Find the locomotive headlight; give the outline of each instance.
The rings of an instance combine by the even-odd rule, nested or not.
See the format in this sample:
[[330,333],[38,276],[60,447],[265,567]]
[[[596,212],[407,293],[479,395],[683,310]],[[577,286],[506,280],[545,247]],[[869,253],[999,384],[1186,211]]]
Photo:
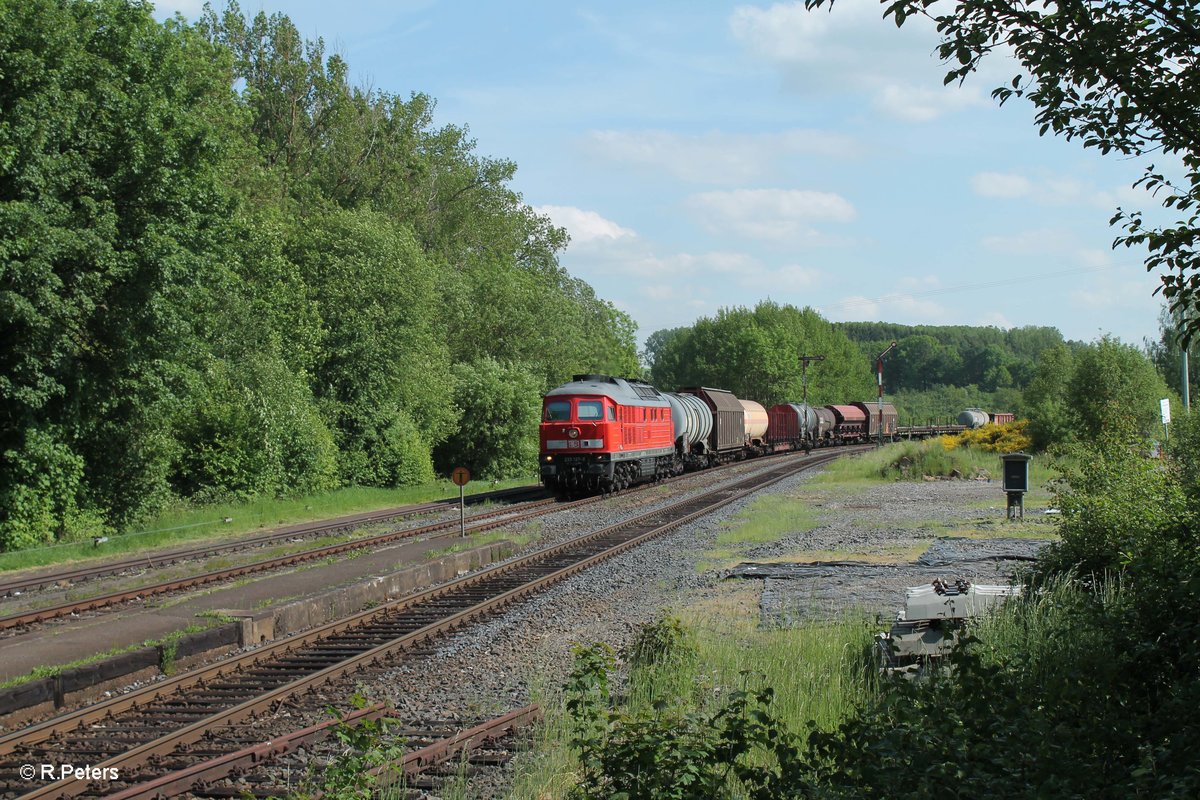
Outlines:
[[554,457],[550,455],[545,455],[544,459],[547,463],[552,462],[553,458]]

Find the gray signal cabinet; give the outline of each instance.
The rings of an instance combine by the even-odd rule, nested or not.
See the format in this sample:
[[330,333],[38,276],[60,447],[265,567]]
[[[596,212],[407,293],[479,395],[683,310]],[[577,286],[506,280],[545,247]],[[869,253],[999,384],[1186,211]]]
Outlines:
[[1022,452],[1001,455],[1001,459],[1003,463],[1003,488],[1007,495],[1007,515],[1010,520],[1019,515],[1023,520],[1023,494],[1029,490],[1029,466],[1032,456]]

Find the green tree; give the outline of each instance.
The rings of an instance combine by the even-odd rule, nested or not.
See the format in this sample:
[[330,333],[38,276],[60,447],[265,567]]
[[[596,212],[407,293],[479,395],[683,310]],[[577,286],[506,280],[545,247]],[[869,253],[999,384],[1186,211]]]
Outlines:
[[19,506],[0,503],[0,528],[10,543],[73,535],[71,508],[89,508],[113,522],[126,521],[170,496],[167,477],[175,447],[169,430],[173,407],[202,347],[195,310],[213,305],[216,289],[228,284],[229,243],[243,238],[225,178],[231,152],[239,148],[238,116],[218,51],[176,24],[158,25],[143,2],[34,0],[0,3],[0,312],[0,448],[0,495],[28,497],[33,464],[53,465],[58,478],[31,491],[52,493],[37,507],[59,509],[48,516],[23,517]]
[[[1158,340],[1146,343],[1150,357],[1172,391],[1182,395],[1183,382],[1182,367],[1182,349],[1180,343],[1180,325],[1178,320],[1165,309],[1160,314],[1159,320],[1160,334]],[[1196,387],[1200,381],[1200,345],[1193,340],[1187,345],[1188,359],[1189,387]]]
[[1160,426],[1160,399],[1168,396],[1166,386],[1146,356],[1138,349],[1105,336],[1097,343],[1079,353],[1075,359],[1073,373],[1067,388],[1071,413],[1077,436],[1087,441],[1097,441],[1107,434],[1126,433],[1153,435]]
[[1065,345],[1047,350],[1043,355],[1033,379],[1025,391],[1025,403],[1030,422],[1029,430],[1036,448],[1044,449],[1052,444],[1069,440],[1073,435],[1068,388],[1074,369],[1072,353]]
[[538,446],[538,424],[541,413],[542,382],[526,366],[498,362],[490,358],[482,358],[468,364],[459,364],[454,367],[454,403],[463,413],[453,433],[437,449],[435,455],[439,471],[446,473],[458,466],[465,466],[479,478],[503,478],[529,474],[537,462]]
[[435,332],[433,312],[438,306],[437,271],[425,258],[411,232],[380,214],[366,211],[334,212],[307,221],[306,228],[294,234],[290,252],[311,292],[325,330],[320,357],[312,376],[313,392],[338,441],[344,482],[383,486],[419,482],[431,476],[429,453],[431,445],[443,439],[457,420],[454,410],[445,400],[452,388],[449,354]]
[[823,404],[865,398],[872,392],[869,365],[852,342],[810,308],[801,309],[764,300],[753,309],[742,308],[720,309],[714,318],[701,318],[689,329],[655,333],[648,342],[653,344],[652,381],[662,389],[671,390],[690,385],[703,385],[729,389],[739,397],[754,400],[768,406],[782,402],[801,400],[803,391],[802,370],[798,355],[825,355],[825,361],[809,365],[809,402]]

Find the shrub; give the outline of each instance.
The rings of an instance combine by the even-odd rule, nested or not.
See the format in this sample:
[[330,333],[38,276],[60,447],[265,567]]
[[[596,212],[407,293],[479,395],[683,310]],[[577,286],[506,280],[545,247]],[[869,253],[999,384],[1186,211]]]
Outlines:
[[19,451],[10,451],[4,454],[6,478],[2,484],[5,488],[0,494],[0,550],[15,550],[58,541],[76,540],[105,531],[102,514],[97,510],[80,507],[80,499],[84,492],[84,460],[71,449],[54,429],[31,428],[26,431],[23,445]]
[[1029,450],[1032,444],[1032,439],[1026,431],[1029,424],[1027,420],[1020,420],[1000,425],[990,424],[973,429],[969,429],[954,435],[947,435],[940,437],[941,446],[947,451],[962,447],[972,447],[985,451],[1003,454]]

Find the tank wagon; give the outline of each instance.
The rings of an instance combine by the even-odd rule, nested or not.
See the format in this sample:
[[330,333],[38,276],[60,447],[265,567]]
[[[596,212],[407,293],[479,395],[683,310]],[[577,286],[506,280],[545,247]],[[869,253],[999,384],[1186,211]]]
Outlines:
[[988,414],[980,409],[976,408],[971,408],[963,411],[958,415],[957,420],[959,424],[971,429],[981,427],[989,422]]
[[674,444],[677,455],[685,466],[694,466],[707,460],[704,453],[713,425],[713,416],[702,400],[694,395],[668,392],[663,394],[670,405],[675,437]]
[[[667,393],[639,380],[592,374],[575,376],[572,381],[549,391],[543,398],[539,461],[542,483],[557,494],[572,495],[608,492],[721,463],[774,452],[873,441],[881,435],[885,439],[919,438],[962,431],[966,424],[899,427],[895,406],[885,403],[881,420],[878,403],[862,402],[816,407],[801,403],[782,403],[768,410],[756,401],[740,399],[728,390],[710,387],[690,387]],[[977,411],[984,421],[971,420],[985,425],[988,415],[974,408],[960,414],[960,418]],[[1012,414],[992,414],[996,420]]]
[[766,443],[766,436],[769,426],[769,416],[767,410],[759,403],[748,400],[738,400],[744,409],[744,446],[763,450]]

